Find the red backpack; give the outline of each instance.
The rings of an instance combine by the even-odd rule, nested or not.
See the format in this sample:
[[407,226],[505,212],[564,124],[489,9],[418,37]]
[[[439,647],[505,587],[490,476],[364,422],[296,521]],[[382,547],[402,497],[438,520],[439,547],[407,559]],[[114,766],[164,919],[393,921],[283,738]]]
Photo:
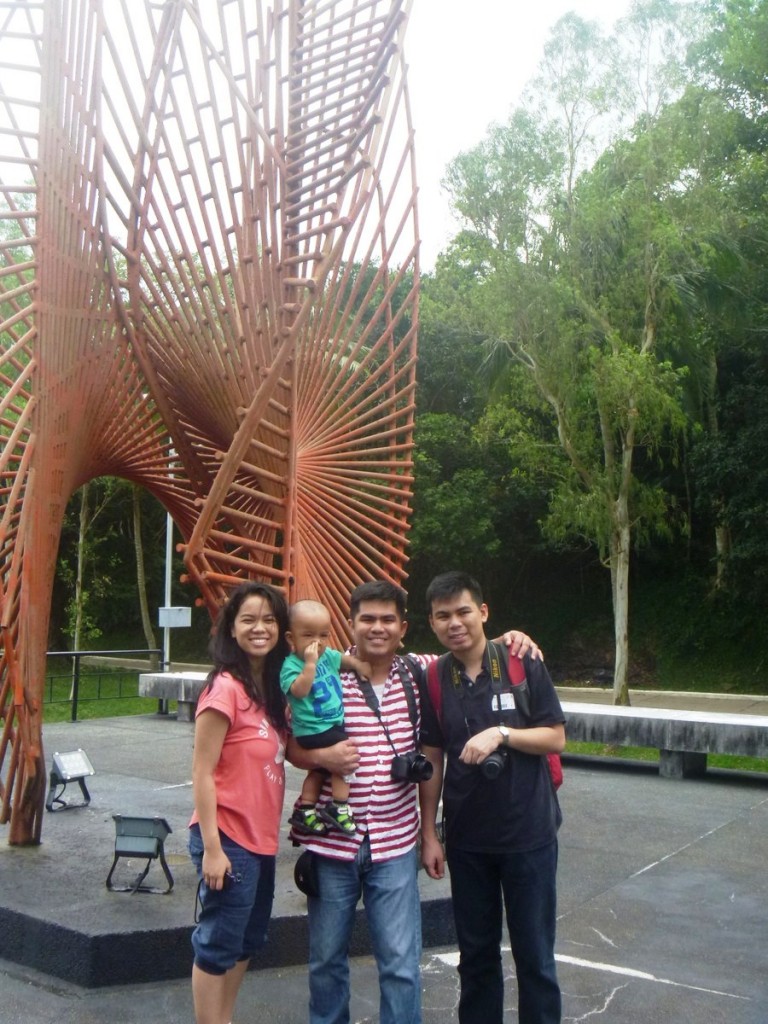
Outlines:
[[[510,654],[506,667],[515,700],[515,705],[522,718],[530,717],[530,695],[522,659]],[[438,667],[447,655],[429,662],[427,669],[427,686],[429,695],[438,720],[442,726],[442,691]],[[560,755],[555,753],[546,754],[551,779],[554,789],[558,790],[564,780]]]

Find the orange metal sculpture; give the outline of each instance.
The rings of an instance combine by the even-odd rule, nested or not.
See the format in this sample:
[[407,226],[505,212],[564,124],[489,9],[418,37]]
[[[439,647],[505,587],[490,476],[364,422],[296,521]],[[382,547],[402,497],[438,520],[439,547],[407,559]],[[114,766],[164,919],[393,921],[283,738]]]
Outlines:
[[78,487],[98,475],[117,475],[145,486],[168,508],[183,536],[188,576],[213,614],[229,586],[245,576],[270,580],[294,597],[319,594],[331,605],[336,636],[342,637],[349,589],[374,574],[403,581],[410,492],[418,267],[413,142],[402,52],[408,0],[0,0],[0,624],[3,628],[0,673],[0,821],[9,822],[12,845],[39,842],[45,782],[41,713],[51,592],[65,506]]

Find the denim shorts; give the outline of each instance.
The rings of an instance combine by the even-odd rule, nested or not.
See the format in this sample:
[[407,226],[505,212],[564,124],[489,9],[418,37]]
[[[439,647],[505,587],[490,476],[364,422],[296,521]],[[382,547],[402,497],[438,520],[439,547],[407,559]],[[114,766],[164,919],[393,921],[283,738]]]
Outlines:
[[[266,941],[268,924],[272,909],[275,883],[275,856],[257,854],[246,850],[224,834],[220,833],[222,848],[231,863],[233,877],[222,890],[211,890],[202,880],[199,893],[201,906],[198,922],[192,934],[192,943],[196,966],[208,974],[223,975],[239,961],[249,959],[253,953],[263,947]],[[189,828],[189,853],[201,880],[202,874],[203,845],[199,827],[195,824]]]

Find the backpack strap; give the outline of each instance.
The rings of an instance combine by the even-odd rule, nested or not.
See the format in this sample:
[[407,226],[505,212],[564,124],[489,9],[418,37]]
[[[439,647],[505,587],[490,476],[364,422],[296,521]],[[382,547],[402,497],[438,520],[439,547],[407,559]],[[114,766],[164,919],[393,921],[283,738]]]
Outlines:
[[[414,743],[418,744],[417,724],[418,714],[414,690],[415,682],[412,664],[409,659],[399,656],[395,659],[408,708],[409,717],[414,733]],[[357,676],[358,686],[368,707],[377,718],[393,751],[397,753],[387,728],[382,718],[379,703],[370,680]]]
[[441,655],[440,657],[429,662],[427,669],[427,686],[428,694],[439,723],[442,728],[442,698],[441,675],[442,669],[447,660],[448,655]]
[[489,646],[494,649],[500,658],[506,680],[509,684],[512,692],[516,709],[523,720],[531,719],[531,702],[530,689],[528,685],[524,662],[519,658],[511,654],[508,649],[492,641]]
[[[451,654],[444,654],[429,663],[427,669],[427,687],[430,700],[441,725],[442,703],[442,681]],[[489,646],[494,651],[489,651],[489,658],[496,654],[496,663],[499,667],[501,674],[509,670],[506,664],[506,650],[491,642]],[[507,692],[504,678],[498,680],[493,678],[493,693]],[[515,671],[520,673],[520,681],[525,681],[525,673],[521,662],[515,657],[518,667]],[[459,692],[460,686],[458,670],[455,670],[453,680],[454,688]],[[512,680],[513,686],[516,680]],[[499,675],[498,671],[494,674]]]
[[415,741],[417,741],[417,728],[418,714],[415,693],[417,687],[414,668],[414,663],[410,657],[406,656],[396,656],[395,658],[406,699],[410,719],[414,732]]
[[521,684],[526,679],[525,668],[522,659],[509,653],[506,663],[508,675],[513,686]]
[[[507,672],[515,697],[515,705],[525,718],[530,716],[530,693],[527,684],[524,661],[510,652],[505,662]],[[563,779],[562,762],[559,754],[553,753],[546,754],[550,778],[555,791],[562,785]]]
[[[442,728],[442,696],[441,675],[449,655],[443,655],[437,659],[430,661],[427,667],[427,690],[439,723]],[[502,657],[501,662],[505,667],[514,692],[514,688],[522,685],[527,681],[523,660],[509,653],[508,657]],[[546,754],[551,781],[555,791],[559,788],[563,780],[562,764],[559,754]],[[521,702],[522,692],[515,696],[516,706]],[[498,651],[499,645],[494,644]]]

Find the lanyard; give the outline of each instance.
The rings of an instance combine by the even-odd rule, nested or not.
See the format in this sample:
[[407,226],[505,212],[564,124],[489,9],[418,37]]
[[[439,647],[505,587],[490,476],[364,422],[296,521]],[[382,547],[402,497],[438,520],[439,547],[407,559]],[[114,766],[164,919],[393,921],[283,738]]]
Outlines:
[[[497,647],[489,641],[486,646],[486,652],[491,678],[492,705],[498,716],[498,724],[503,724],[501,699],[502,693],[509,692],[509,685],[505,683],[502,666]],[[472,733],[468,721],[466,707],[466,691],[462,680],[460,664],[453,655],[450,662],[451,678],[454,690],[461,704],[463,718],[468,736],[472,737]]]
[[[495,700],[495,709],[500,715],[503,710],[501,702],[501,696],[503,692],[508,692],[509,687],[505,685],[501,662],[498,651],[495,645],[489,642],[486,646],[486,653],[491,676],[492,704]],[[465,691],[461,676],[461,671],[458,660],[452,656],[450,666],[453,686],[463,705]]]
[[[417,711],[413,685],[413,676],[404,659],[397,656],[396,663],[408,707],[409,716],[414,734],[414,745],[418,747],[417,722]],[[370,681],[358,676],[357,679],[360,690],[367,705],[377,718],[384,732],[388,742],[395,755],[398,753],[393,743],[386,725],[383,720],[379,703]]]

